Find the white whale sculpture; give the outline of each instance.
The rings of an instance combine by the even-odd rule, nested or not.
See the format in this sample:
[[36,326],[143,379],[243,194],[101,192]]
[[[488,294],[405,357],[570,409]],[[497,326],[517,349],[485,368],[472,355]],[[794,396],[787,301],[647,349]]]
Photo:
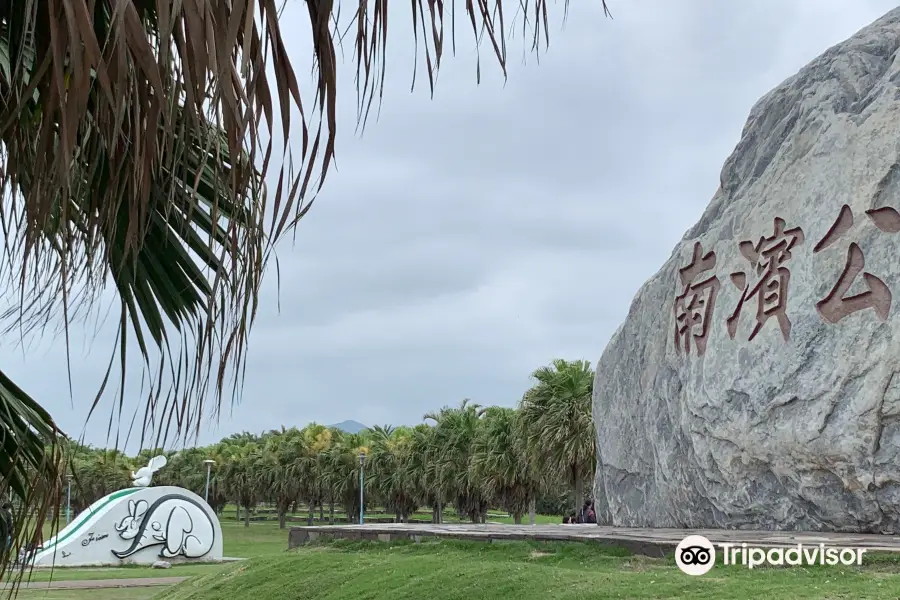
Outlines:
[[221,527],[216,514],[204,500],[189,490],[172,486],[135,487],[115,492],[97,501],[74,519],[72,523],[36,550],[32,563],[35,567],[52,566],[82,566],[136,564],[151,564],[159,560],[169,561],[216,562],[223,559]]

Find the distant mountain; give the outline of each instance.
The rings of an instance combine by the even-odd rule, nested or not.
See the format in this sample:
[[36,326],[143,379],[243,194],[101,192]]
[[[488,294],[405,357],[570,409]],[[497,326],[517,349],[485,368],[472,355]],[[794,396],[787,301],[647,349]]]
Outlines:
[[353,420],[347,420],[342,422],[332,425],[330,427],[344,431],[344,432],[353,434],[358,433],[363,430],[368,428],[368,426]]

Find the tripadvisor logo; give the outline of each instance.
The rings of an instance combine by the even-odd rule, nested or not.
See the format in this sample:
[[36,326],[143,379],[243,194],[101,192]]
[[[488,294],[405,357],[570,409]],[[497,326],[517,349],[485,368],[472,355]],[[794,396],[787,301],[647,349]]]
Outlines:
[[676,563],[680,570],[687,574],[696,576],[705,574],[714,566],[716,553],[714,546],[705,536],[691,535],[683,539],[676,548],[675,555]]
[[[769,548],[751,547],[745,543],[741,544],[724,543],[717,545],[721,551],[722,565],[743,565],[750,569],[764,565],[777,566],[823,565],[834,566],[839,564],[847,566],[862,564],[862,557],[866,550],[858,548],[845,548],[827,547],[821,543],[816,546],[805,546],[801,544],[788,547]],[[675,561],[680,570],[689,575],[703,575],[713,568],[716,561],[716,548],[705,536],[691,535],[683,539],[676,548]]]

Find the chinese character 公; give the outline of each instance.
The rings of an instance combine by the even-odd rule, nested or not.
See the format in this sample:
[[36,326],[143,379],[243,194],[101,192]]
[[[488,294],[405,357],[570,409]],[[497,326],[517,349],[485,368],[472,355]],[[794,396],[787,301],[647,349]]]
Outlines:
[[[887,319],[891,307],[892,293],[883,280],[868,272],[863,272],[865,265],[864,255],[858,244],[851,242],[848,249],[845,266],[838,280],[827,296],[816,304],[817,310],[824,319],[833,324],[855,312],[869,308],[874,309],[876,316],[883,321]],[[813,249],[815,254],[833,244],[845,234],[853,224],[853,214],[849,206],[844,205],[833,225]],[[880,230],[890,233],[900,232],[900,214],[894,208],[886,207],[865,212]],[[845,295],[856,280],[861,271],[867,290],[849,297]]]

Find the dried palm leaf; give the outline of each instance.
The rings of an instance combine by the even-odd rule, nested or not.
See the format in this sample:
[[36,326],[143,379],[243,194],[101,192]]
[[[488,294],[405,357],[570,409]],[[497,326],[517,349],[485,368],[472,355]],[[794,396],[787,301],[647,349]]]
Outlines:
[[[273,0],[19,0],[0,2],[0,225],[4,239],[0,278],[11,307],[5,314],[6,335],[23,335],[57,321],[68,345],[68,325],[112,283],[121,308],[117,344],[95,406],[117,367],[122,410],[129,339],[134,339],[151,379],[144,424],[157,434],[156,447],[168,431],[196,432],[210,391],[216,410],[227,394],[236,399],[240,391],[248,333],[256,314],[258,290],[274,244],[306,214],[329,169],[335,150],[339,4],[331,0],[306,0],[315,68],[312,110],[306,107],[278,25],[279,8]],[[48,508],[57,506],[60,474],[59,432],[49,414],[4,376],[0,376],[1,493],[8,489],[17,498],[31,538],[37,539]],[[359,120],[364,124],[374,99],[382,95],[388,0],[359,0],[354,12]],[[444,2],[413,0],[413,31],[421,36],[431,90],[444,50]],[[477,45],[486,37],[504,73],[506,62],[505,20],[501,0],[466,0],[465,7]],[[517,8],[524,28],[533,28],[534,50],[547,38],[547,1],[521,2]],[[299,111],[299,168],[295,173],[290,148],[293,109]],[[281,123],[282,148],[275,147],[273,128]],[[0,549],[0,577],[10,551]],[[263,184],[270,175],[277,184],[268,194]]]

